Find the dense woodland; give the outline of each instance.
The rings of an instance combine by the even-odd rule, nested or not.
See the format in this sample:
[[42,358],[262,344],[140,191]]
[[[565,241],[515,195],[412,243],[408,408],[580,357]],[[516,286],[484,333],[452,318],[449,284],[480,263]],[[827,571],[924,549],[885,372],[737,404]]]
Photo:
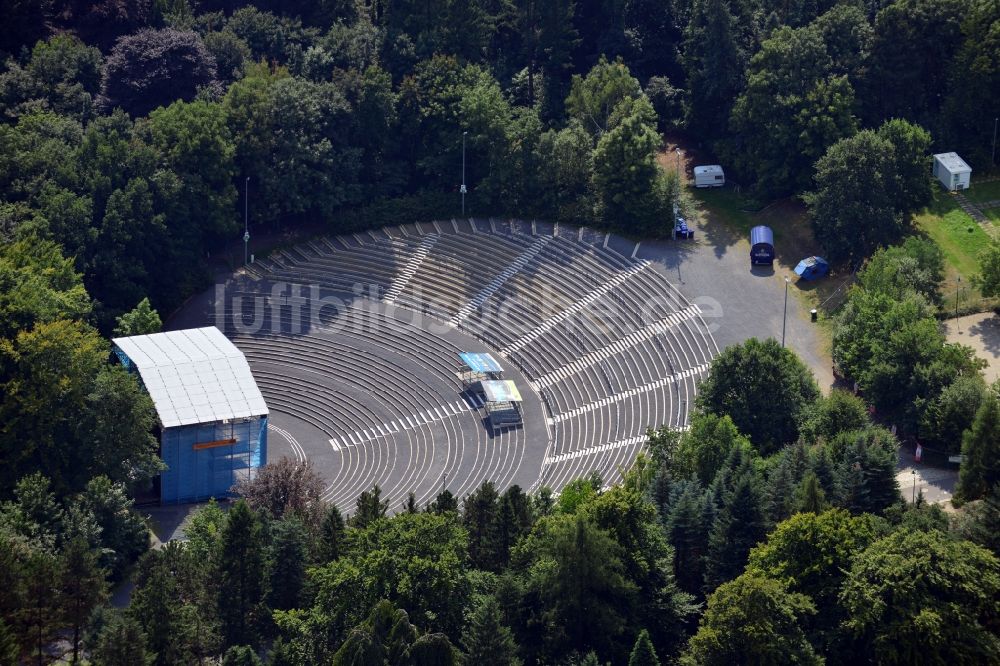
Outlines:
[[[99,664],[467,664],[1000,663],[1000,400],[968,348],[946,343],[934,319],[943,271],[939,249],[910,237],[910,216],[930,200],[929,152],[956,149],[976,168],[988,167],[994,115],[1000,106],[1000,5],[994,0],[772,2],[768,0],[548,0],[243,2],[179,0],[7,1],[0,3],[0,526],[0,664],[47,661],[56,637],[79,659]],[[160,317],[207,283],[210,258],[240,237],[245,192],[249,192],[252,232],[320,227],[333,232],[456,214],[465,131],[470,214],[533,216],[649,237],[669,232],[672,204],[687,205],[676,178],[655,164],[664,132],[677,133],[719,159],[752,198],[801,197],[829,258],[862,268],[834,325],[833,362],[862,392],[821,395],[808,369],[773,341],[747,341],[715,359],[687,433],[652,429],[647,454],[612,488],[599,478],[581,479],[559,494],[484,486],[467,498],[444,492],[428,506],[387,507],[373,487],[348,518],[318,501],[318,481],[309,470],[278,461],[227,510],[212,504],[197,514],[185,541],[154,550],[131,497],[159,472],[152,404],[133,377],[109,363],[109,335],[159,331]],[[924,504],[904,505],[894,476],[898,440],[889,426],[941,453],[964,453],[956,517]],[[983,264],[983,293],[1000,292],[1000,247],[992,248]],[[127,609],[108,608],[108,590],[128,577],[137,584]]]

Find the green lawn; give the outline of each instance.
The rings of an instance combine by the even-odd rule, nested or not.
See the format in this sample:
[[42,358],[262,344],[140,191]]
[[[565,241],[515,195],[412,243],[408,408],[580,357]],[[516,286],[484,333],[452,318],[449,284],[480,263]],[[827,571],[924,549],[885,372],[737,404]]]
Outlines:
[[990,181],[992,182],[980,183],[973,182],[969,190],[964,192],[965,196],[971,201],[980,202],[1000,200],[1000,181]]
[[687,191],[692,196],[721,217],[736,230],[745,236],[749,234],[750,229],[755,224],[752,213],[744,211],[748,203],[746,199],[729,187],[721,188],[707,188],[701,189],[690,187]]
[[960,209],[952,196],[941,190],[935,190],[933,204],[915,217],[915,222],[920,229],[940,246],[947,262],[955,271],[967,280],[978,272],[978,254],[991,241],[981,226]]

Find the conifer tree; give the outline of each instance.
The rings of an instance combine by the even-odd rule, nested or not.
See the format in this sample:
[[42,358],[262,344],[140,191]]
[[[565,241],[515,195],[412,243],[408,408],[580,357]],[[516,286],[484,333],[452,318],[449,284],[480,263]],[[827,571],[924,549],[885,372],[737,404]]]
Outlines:
[[254,645],[259,638],[256,631],[264,594],[264,547],[260,520],[243,500],[239,500],[229,511],[222,537],[220,562],[219,616],[222,622],[222,631],[226,645]]
[[496,555],[497,545],[498,495],[494,485],[488,479],[473,493],[464,499],[463,522],[469,534],[469,555],[472,566],[479,569],[495,571],[499,568]]
[[660,662],[656,654],[654,647],[647,631],[644,628],[639,634],[630,656],[628,666],[660,666]]
[[795,512],[814,513],[819,514],[826,510],[830,506],[826,499],[823,489],[815,472],[810,470],[806,473],[795,492],[794,501]]
[[446,489],[437,495],[434,501],[428,507],[428,511],[440,515],[451,512],[458,512],[458,502],[454,495]]
[[60,555],[61,560],[59,585],[60,601],[64,619],[72,629],[73,664],[78,662],[81,632],[92,610],[107,597],[106,573],[98,564],[98,551],[82,538],[76,537],[69,542]]
[[462,644],[465,649],[465,664],[480,666],[513,666],[521,663],[517,656],[517,647],[511,630],[502,623],[500,605],[494,597],[488,595],[475,608],[469,618],[462,639]]
[[854,433],[848,435],[851,441],[844,453],[840,473],[844,486],[844,505],[854,513],[868,512],[878,514],[901,499],[895,468],[896,458],[895,449],[890,450],[886,443],[873,436],[870,442],[867,433]]
[[699,592],[704,580],[704,559],[708,544],[708,533],[712,522],[705,519],[708,496],[696,480],[679,483],[669,512],[666,517],[666,530],[668,538],[675,550],[675,574],[678,586],[685,591],[693,594]]
[[248,646],[233,646],[228,649],[223,657],[222,666],[261,666],[262,662],[252,648]]
[[956,494],[962,501],[970,501],[984,496],[988,490],[1000,482],[1000,401],[992,397],[985,399],[977,412],[971,428],[964,433],[962,444],[962,461]]
[[793,495],[798,481],[794,476],[793,461],[790,454],[791,450],[787,450],[782,453],[780,463],[772,470],[768,483],[766,503],[768,518],[772,524],[777,524],[789,516],[793,510]]
[[750,472],[741,474],[732,491],[727,494],[722,508],[712,527],[708,542],[708,554],[706,560],[706,590],[711,591],[720,584],[738,576],[743,569],[751,548],[763,538],[766,532],[766,520],[762,510],[760,495]]
[[356,503],[356,511],[354,515],[350,520],[351,525],[359,529],[363,529],[376,520],[385,517],[388,509],[388,500],[381,500],[382,489],[375,483],[371,489],[363,492],[359,496]]
[[316,562],[325,563],[333,561],[339,558],[343,552],[346,526],[342,515],[336,505],[330,504],[326,509],[320,528],[320,532],[316,549]]
[[305,581],[306,555],[306,530],[297,518],[287,518],[275,523],[271,533],[267,577],[268,581],[267,598],[268,607],[275,610],[290,610],[298,607]]
[[685,31],[683,66],[688,78],[690,101],[687,123],[692,132],[701,139],[714,140],[724,135],[733,104],[743,87],[748,56],[737,34],[738,26],[729,3],[725,0],[695,0],[692,4],[690,21]]
[[147,641],[146,636],[138,622],[126,614],[114,613],[107,621],[98,635],[96,644],[91,655],[93,663],[103,666],[150,666],[156,657],[147,651]]

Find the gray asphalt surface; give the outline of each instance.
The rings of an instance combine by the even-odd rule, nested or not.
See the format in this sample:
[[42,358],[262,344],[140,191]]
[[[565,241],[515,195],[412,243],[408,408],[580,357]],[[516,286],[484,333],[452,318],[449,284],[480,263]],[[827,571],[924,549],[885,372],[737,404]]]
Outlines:
[[[423,504],[445,487],[462,497],[489,478],[501,488],[516,484],[529,491],[543,484],[557,490],[573,479],[597,471],[610,484],[630,465],[643,443],[646,427],[685,425],[697,386],[718,348],[753,337],[780,337],[784,286],[781,276],[750,271],[748,256],[738,239],[706,236],[696,228],[696,240],[636,244],[598,231],[530,222],[477,220],[406,226],[334,238],[321,238],[273,253],[247,271],[193,299],[168,322],[169,329],[216,324],[245,352],[270,409],[269,456],[311,460],[327,484],[323,497],[350,512],[359,493],[377,482],[396,511],[411,490]],[[493,434],[479,401],[462,394],[458,351],[492,351],[523,395],[524,426]],[[789,294],[786,340],[812,367],[824,369],[815,331],[797,298]]]

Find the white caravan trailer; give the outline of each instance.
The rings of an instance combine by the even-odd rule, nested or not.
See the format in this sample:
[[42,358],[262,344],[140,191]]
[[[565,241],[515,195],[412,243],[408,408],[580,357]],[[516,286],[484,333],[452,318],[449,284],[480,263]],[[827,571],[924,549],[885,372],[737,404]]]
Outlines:
[[968,189],[970,185],[971,169],[965,161],[954,152],[934,154],[933,169],[933,174],[947,190],[952,191]]
[[721,187],[725,185],[725,177],[723,169],[720,165],[705,165],[703,166],[695,166],[694,171],[695,187],[701,188],[708,187]]

